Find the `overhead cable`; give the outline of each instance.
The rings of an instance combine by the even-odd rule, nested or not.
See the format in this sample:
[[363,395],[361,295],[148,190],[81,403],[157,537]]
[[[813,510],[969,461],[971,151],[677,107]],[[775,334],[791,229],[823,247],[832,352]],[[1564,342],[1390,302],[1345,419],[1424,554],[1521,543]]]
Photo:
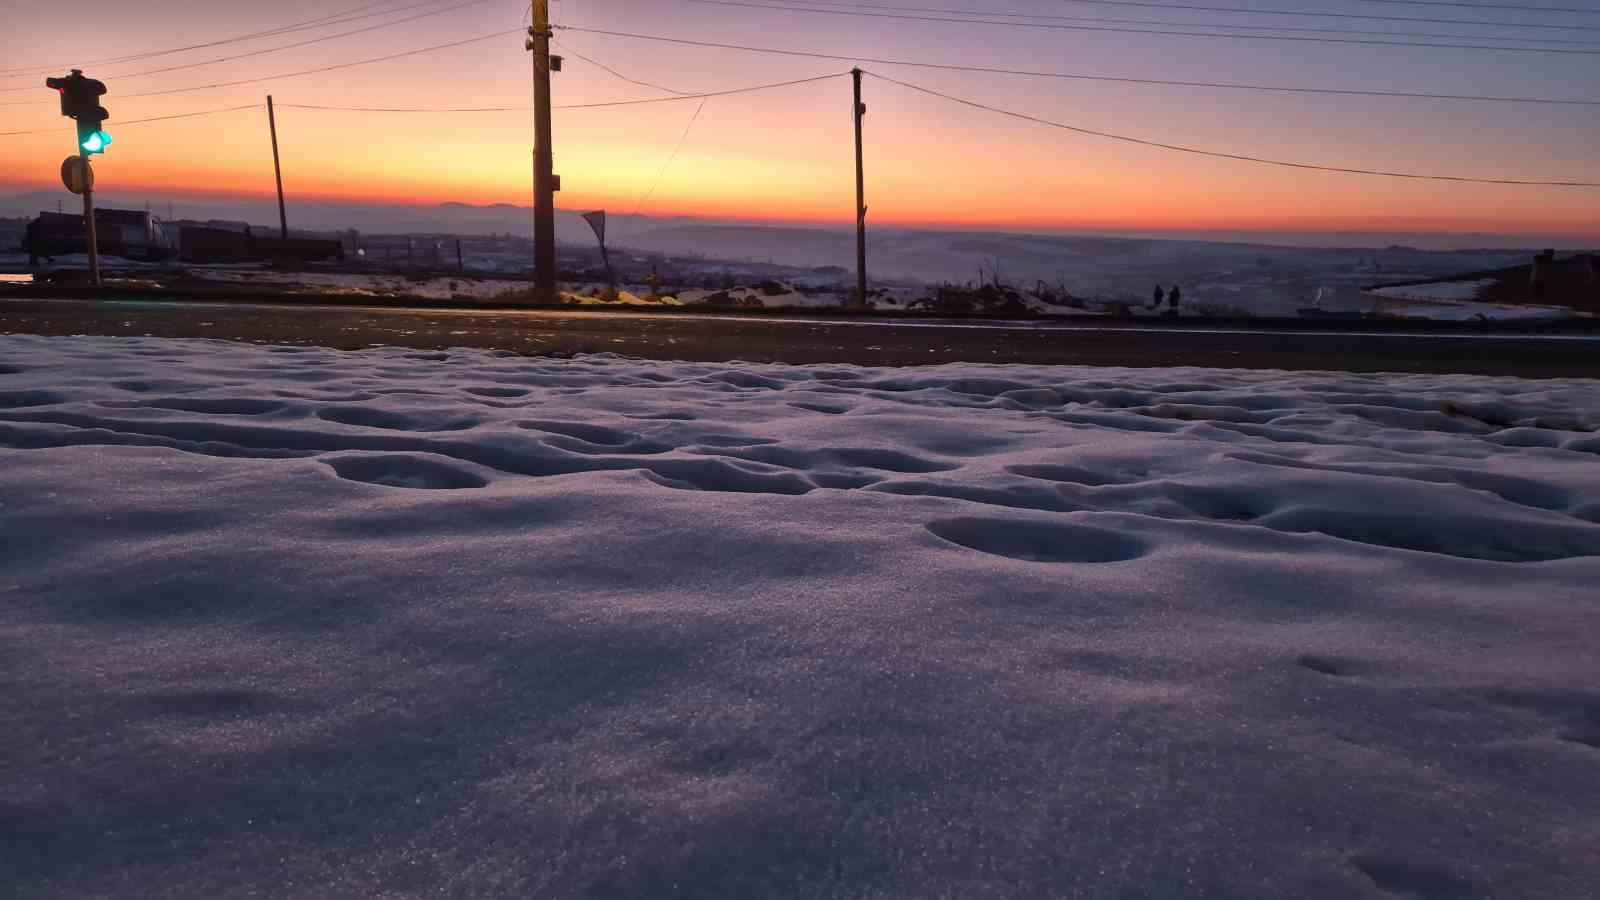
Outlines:
[[1074,73],[1064,73],[848,55],[734,44],[574,26],[561,26],[562,30],[663,43],[795,57],[955,71],[1056,79],[1265,92],[1459,101],[1587,106],[1600,106],[1600,100],[1589,100],[1395,91],[1304,87],[1240,83],[1140,78]]
[[1452,2],[1448,0],[1361,0],[1367,2],[1414,6],[1435,6],[1477,9],[1508,10],[1523,12],[1569,13],[1576,14],[1600,15],[1600,9],[1588,8],[1552,7],[1486,3]]
[[1240,34],[1111,26],[1076,25],[892,13],[876,13],[863,11],[774,5],[737,0],[683,0],[691,3],[792,13],[802,13],[998,27],[1103,33],[1134,34],[1218,39],[1375,46],[1423,49],[1453,49],[1529,53],[1600,56],[1600,50],[1585,50],[1549,47],[1518,47],[1502,45],[1403,41],[1384,41],[1372,39],[1274,35]]
[[984,15],[1003,18],[1112,24],[1229,29],[1236,31],[1275,31],[1354,35],[1402,38],[1477,39],[1586,46],[1600,46],[1598,41],[1524,37],[1501,34],[1489,35],[1319,27],[1302,25],[1265,25],[1257,24],[1129,19],[988,11],[981,12],[943,7],[903,6],[822,0],[801,0],[805,6],[838,7],[876,11],[934,13],[958,15]]
[[1459,183],[1530,186],[1600,188],[1600,182],[1527,180],[1507,178],[1480,178],[1361,169],[1284,161],[1242,154],[1207,150],[1155,141],[1075,126],[978,102],[889,77],[868,72],[872,77],[918,92],[972,108],[1080,134],[1170,151],[1271,166],[1345,174]]
[[558,41],[554,41],[566,53],[593,66],[597,67],[623,81],[637,85],[672,94],[683,94],[684,92],[653,83],[633,78],[570,47]]
[[[261,103],[253,103],[239,106],[146,118],[126,120],[117,123],[117,127],[188,118],[240,111],[250,109],[260,109],[265,105]],[[62,132],[61,127],[4,132],[0,132],[0,136],[11,136]]]
[[[482,4],[491,0],[466,0],[451,6],[415,15],[335,34],[321,36],[283,45],[207,60],[130,73],[119,73],[103,76],[110,79],[122,79],[142,77],[202,67],[280,52],[379,30],[454,11],[465,7]],[[11,93],[34,90],[33,86],[0,89],[0,93]]]
[[43,74],[64,68],[116,64],[248,41],[298,31],[343,24],[375,16],[387,15],[436,4],[441,0],[427,0],[405,6],[358,15],[351,15],[384,3],[371,2],[337,13],[276,28],[200,43],[115,57],[83,59],[51,66],[42,65],[11,67],[0,71],[0,76],[10,76],[17,73],[30,74]]
[[1263,16],[1267,15],[1402,22],[1509,27],[1534,29],[1579,30],[1600,30],[1596,27],[1517,22],[1449,19],[1362,14],[1229,6],[1218,6],[1164,2],[1153,2],[1149,0],[1066,0],[1071,3],[1141,8],[1201,11]]
[[[686,101],[751,93],[830,80],[849,76],[848,71],[805,78],[702,93],[675,94],[671,96],[571,104],[558,104],[551,108],[558,110],[577,110],[632,106]],[[276,107],[330,111],[384,113],[489,113],[530,111],[533,107],[489,107],[469,108],[447,107],[368,107],[301,104],[277,102]]]
[[459,40],[361,60],[292,72],[165,90],[125,94],[119,95],[126,98],[160,96],[264,82],[346,69],[405,58],[425,53],[468,45],[524,32],[521,27]]

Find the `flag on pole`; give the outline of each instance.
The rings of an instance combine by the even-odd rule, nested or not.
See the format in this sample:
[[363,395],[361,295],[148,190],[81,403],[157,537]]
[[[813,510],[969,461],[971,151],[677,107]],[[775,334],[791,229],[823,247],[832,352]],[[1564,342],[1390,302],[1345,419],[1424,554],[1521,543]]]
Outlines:
[[583,218],[590,224],[598,239],[603,261],[607,272],[608,283],[615,288],[615,277],[610,262],[605,240],[606,224],[606,213],[603,209],[582,214]]
[[590,224],[603,248],[605,244],[606,224],[606,212],[602,210],[585,213],[582,217]]

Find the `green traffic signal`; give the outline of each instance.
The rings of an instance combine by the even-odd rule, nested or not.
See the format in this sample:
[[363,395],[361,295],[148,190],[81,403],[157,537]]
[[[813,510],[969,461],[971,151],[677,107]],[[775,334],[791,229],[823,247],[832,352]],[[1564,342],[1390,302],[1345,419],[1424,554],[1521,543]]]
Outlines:
[[107,93],[104,83],[94,79],[85,78],[80,70],[74,69],[69,76],[46,78],[46,87],[59,92],[62,115],[74,119],[77,127],[77,135],[81,152],[92,155],[101,154],[112,142],[111,136],[102,130],[102,123],[111,116],[104,107],[99,105],[99,98]]

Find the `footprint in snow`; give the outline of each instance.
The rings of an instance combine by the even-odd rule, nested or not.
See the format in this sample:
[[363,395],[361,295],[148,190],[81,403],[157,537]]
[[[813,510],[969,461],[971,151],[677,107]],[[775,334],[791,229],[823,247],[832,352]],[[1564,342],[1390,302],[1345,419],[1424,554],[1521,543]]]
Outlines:
[[482,488],[488,484],[488,480],[475,473],[450,464],[411,455],[383,455],[379,456],[347,456],[320,460],[342,478],[353,481],[389,487],[432,490],[453,490]]
[[1073,523],[967,517],[937,521],[924,526],[934,535],[950,543],[983,553],[1025,561],[1052,563],[1112,563],[1140,558],[1148,552],[1145,544],[1138,539],[1115,531]]

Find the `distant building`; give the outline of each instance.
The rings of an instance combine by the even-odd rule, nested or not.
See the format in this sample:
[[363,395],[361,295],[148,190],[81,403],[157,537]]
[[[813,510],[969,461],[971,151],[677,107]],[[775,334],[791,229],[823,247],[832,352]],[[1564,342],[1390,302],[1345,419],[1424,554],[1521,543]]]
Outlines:
[[[136,210],[96,209],[95,219],[99,251],[105,255],[139,259],[164,259],[176,254],[173,238],[160,220],[148,211]],[[32,223],[36,255],[47,257],[87,252],[87,238],[82,215],[42,212]]]
[[179,230],[178,243],[180,258],[185,262],[200,264],[266,261],[299,263],[309,261],[334,260],[344,261],[346,255],[340,239],[257,237],[247,225],[243,231],[190,225],[185,225]]

